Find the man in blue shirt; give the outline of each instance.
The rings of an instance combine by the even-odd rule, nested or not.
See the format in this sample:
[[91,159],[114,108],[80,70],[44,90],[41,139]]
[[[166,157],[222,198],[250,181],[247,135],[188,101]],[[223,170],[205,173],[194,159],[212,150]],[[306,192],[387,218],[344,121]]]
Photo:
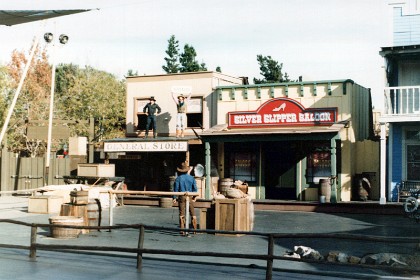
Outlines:
[[[196,182],[194,177],[189,174],[192,168],[189,167],[186,162],[183,162],[180,167],[177,167],[178,176],[175,180],[174,185],[174,192],[197,192],[197,187]],[[185,227],[186,196],[184,195],[182,196],[178,196],[179,217],[180,225],[181,229]],[[189,204],[189,211],[192,218],[193,229],[197,229],[197,219],[196,217],[193,203],[197,198],[193,197]],[[176,198],[174,195],[174,203],[176,202]],[[185,234],[182,231],[181,234]]]

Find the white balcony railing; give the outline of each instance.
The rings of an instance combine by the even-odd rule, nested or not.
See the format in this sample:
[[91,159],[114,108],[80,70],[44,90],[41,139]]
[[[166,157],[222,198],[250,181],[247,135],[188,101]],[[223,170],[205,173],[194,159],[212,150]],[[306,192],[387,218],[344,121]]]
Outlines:
[[403,86],[399,87],[385,87],[385,110],[384,115],[407,115],[420,114],[420,86]]

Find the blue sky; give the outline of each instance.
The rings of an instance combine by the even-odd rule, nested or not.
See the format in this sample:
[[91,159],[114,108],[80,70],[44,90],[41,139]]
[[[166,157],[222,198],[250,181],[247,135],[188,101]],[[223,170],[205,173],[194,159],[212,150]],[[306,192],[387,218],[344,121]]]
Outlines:
[[381,108],[384,83],[383,60],[378,53],[381,47],[390,46],[392,41],[392,28],[391,7],[384,0],[293,0],[215,0],[211,1],[197,0],[75,0],[71,1],[45,0],[41,1],[18,0],[0,4],[0,9],[30,10],[43,9],[96,9],[90,12],[53,19],[47,21],[20,25],[10,27],[0,26],[0,63],[8,62],[13,49],[29,50],[34,35],[42,36],[47,30],[58,35],[64,33],[70,37],[70,42],[59,50],[58,62],[73,63],[82,66],[89,65],[112,73],[122,78],[130,68],[142,75],[161,74],[168,40],[172,33],[178,39],[181,49],[186,43],[195,47],[199,62],[204,62],[210,71],[220,66],[223,73],[235,76],[248,76],[251,82],[254,77],[261,78],[256,58],[258,54],[269,55],[283,64],[283,69],[294,80],[300,76],[309,81],[321,80],[352,79],[357,83],[372,90],[375,108]]

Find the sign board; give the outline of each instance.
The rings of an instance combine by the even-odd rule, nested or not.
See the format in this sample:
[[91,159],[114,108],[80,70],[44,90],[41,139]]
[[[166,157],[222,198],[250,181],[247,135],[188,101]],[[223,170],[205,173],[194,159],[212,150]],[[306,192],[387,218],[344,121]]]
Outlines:
[[104,142],[104,152],[184,152],[188,151],[188,143],[184,141],[164,141],[160,142]]
[[192,87],[190,86],[173,86],[171,87],[171,91],[172,93],[188,95],[192,92]]
[[337,108],[312,108],[306,109],[298,102],[292,99],[286,98],[274,98],[261,105],[256,111],[234,112],[228,112],[228,124],[229,128],[255,128],[272,127],[295,126],[328,126],[334,124],[337,118]]
[[[28,126],[27,129],[27,135],[28,139],[35,139],[47,141],[48,137],[48,126]],[[51,131],[52,135],[52,139],[67,139],[70,135],[70,131],[69,127],[65,126],[53,126]]]

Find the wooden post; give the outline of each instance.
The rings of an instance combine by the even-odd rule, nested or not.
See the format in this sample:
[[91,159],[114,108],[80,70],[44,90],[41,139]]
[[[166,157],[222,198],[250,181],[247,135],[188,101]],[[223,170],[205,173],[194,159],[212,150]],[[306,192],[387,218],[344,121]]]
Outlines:
[[31,235],[30,248],[30,252],[29,256],[31,261],[36,261],[36,246],[37,230],[37,226],[33,224],[32,223],[31,230]]
[[[186,214],[185,219],[185,229],[189,229],[189,214],[190,216],[189,209],[189,197],[188,193],[184,194],[186,195],[186,208],[185,212],[186,210],[185,216]],[[185,231],[187,237],[189,233],[187,230],[186,233]]]
[[268,255],[266,273],[266,280],[271,280],[272,278],[273,261],[274,243],[274,239],[272,234],[269,235],[268,246]]
[[[143,249],[144,243],[144,231],[145,233],[144,225],[141,225],[140,228],[139,232],[138,249],[141,250]],[[142,269],[142,252],[138,252],[137,255],[137,270],[141,271]]]
[[[111,191],[109,191],[109,226],[113,226],[113,209],[112,204],[114,197],[114,193]],[[109,233],[111,230],[112,229],[109,229]]]

